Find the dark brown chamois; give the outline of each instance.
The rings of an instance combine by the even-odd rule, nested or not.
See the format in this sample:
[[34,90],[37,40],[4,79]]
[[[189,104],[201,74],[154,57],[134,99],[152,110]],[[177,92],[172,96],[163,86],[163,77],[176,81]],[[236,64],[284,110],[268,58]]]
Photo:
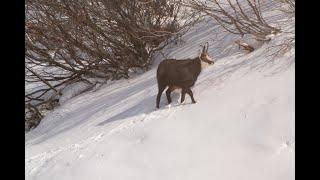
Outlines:
[[193,94],[191,88],[196,82],[197,78],[201,71],[201,62],[204,62],[208,64],[214,64],[213,60],[208,56],[208,42],[206,47],[204,44],[202,51],[199,56],[193,59],[182,59],[184,60],[169,59],[163,60],[159,65],[157,71],[158,94],[156,101],[156,107],[159,108],[160,99],[162,94],[166,87],[168,87],[166,94],[169,105],[172,101],[170,95],[173,90],[177,89],[181,89],[181,104],[185,98],[185,94],[188,93],[191,98],[193,104],[197,102],[194,99]]

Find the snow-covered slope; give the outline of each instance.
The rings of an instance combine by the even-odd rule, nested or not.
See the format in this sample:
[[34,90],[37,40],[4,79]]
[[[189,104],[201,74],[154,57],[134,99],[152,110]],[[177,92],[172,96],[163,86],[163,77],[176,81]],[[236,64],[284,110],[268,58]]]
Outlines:
[[[155,65],[150,71],[128,80],[122,80],[104,86],[95,91],[88,92],[67,101],[61,106],[47,115],[37,128],[26,134],[26,157],[25,161],[26,179],[85,180],[89,179],[132,180],[174,180],[187,179],[254,180],[294,179],[294,169],[295,125],[294,106],[295,102],[294,49],[292,49],[283,56],[273,59],[267,55],[273,52],[267,49],[288,38],[288,33],[280,33],[269,42],[250,54],[241,53],[232,43],[234,36],[226,33],[220,33],[220,39],[216,35],[216,27],[210,21],[199,25],[183,36],[181,44],[169,46],[164,52],[166,56],[176,58],[195,57],[204,42],[209,41],[209,54],[216,59],[215,64],[204,69],[200,75],[193,90],[197,103],[192,105],[188,94],[183,105],[178,102],[180,97],[179,91],[172,93],[173,104],[167,107],[165,95],[163,94],[159,111],[155,109],[155,99],[157,91],[156,75],[156,66],[162,58],[161,54],[157,57]],[[295,27],[293,23],[282,27],[291,30]]]

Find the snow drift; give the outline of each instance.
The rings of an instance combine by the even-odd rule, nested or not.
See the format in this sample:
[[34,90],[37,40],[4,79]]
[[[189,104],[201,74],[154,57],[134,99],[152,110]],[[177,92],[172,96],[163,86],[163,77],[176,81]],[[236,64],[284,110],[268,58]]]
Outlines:
[[[195,57],[200,49],[200,45],[209,40],[209,54],[216,59],[215,64],[204,69],[200,75],[193,90],[197,103],[192,105],[188,95],[183,105],[179,103],[180,92],[172,92],[172,106],[166,106],[166,99],[163,94],[159,110],[154,109],[157,91],[156,66],[164,58],[159,55],[154,66],[150,71],[128,80],[122,80],[103,86],[97,90],[85,93],[69,100],[45,117],[37,128],[26,134],[26,179],[79,179],[143,180],[154,179],[165,180],[182,179],[257,180],[294,179],[294,149],[295,145],[294,126],[295,83],[294,68],[294,48],[275,60],[268,56],[268,48],[277,45],[290,35],[283,33],[278,34],[268,43],[263,45],[252,53],[246,54],[240,51],[231,43],[236,37],[225,32],[220,34],[220,38],[214,38],[217,27],[210,21],[199,25],[183,36],[180,44],[166,47],[165,56],[175,58]],[[285,29],[294,29],[294,24],[283,25]],[[277,16],[277,20],[284,20]]]

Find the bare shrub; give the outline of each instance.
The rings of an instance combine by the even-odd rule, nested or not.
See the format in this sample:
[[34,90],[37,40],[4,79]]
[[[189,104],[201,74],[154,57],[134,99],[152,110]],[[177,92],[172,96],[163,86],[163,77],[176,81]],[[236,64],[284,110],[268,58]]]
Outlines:
[[271,40],[266,37],[270,34],[274,34],[280,32],[280,29],[272,26],[267,23],[262,14],[261,9],[262,4],[260,0],[241,0],[243,1],[235,0],[209,0],[205,1],[199,0],[189,0],[191,1],[185,5],[191,7],[199,12],[211,17],[217,21],[222,27],[231,33],[240,35],[242,37],[247,34],[253,35],[256,39],[262,41],[266,41]]
[[144,71],[148,70],[153,60],[153,56],[155,52],[159,51],[171,41],[180,36],[185,30],[189,26],[195,22],[197,18],[185,8],[182,8],[182,0],[62,0],[26,0],[26,32],[25,39],[26,83],[39,83],[38,87],[25,93],[26,104],[31,104],[35,108],[50,101],[58,99],[61,94],[61,90],[71,84],[80,81],[84,81],[93,86],[95,84],[90,80],[97,78],[114,80],[124,78],[128,78],[130,69],[137,68]]
[[283,12],[292,14],[295,13],[295,0],[280,0],[280,2],[285,6],[279,10],[281,10]]

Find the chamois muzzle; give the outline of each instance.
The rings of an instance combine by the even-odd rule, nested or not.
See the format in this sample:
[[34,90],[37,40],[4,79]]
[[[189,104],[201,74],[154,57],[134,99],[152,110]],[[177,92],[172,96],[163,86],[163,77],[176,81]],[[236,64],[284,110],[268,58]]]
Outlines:
[[213,65],[214,63],[214,62],[208,55],[207,58],[206,57],[203,61],[209,64],[209,65]]

